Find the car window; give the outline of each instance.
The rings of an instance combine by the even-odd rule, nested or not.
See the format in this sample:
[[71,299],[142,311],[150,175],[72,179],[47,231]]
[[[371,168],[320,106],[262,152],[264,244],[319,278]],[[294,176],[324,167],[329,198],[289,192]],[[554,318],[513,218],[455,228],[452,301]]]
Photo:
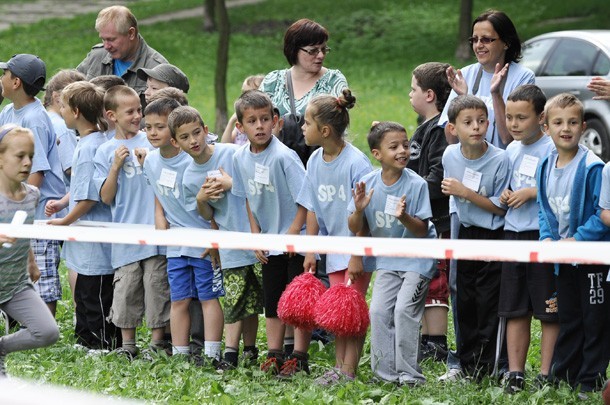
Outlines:
[[537,73],[546,55],[555,43],[556,43],[557,39],[555,38],[551,38],[547,39],[544,39],[533,42],[524,47],[522,53],[523,57],[520,63],[520,65],[530,69],[535,73]]
[[600,52],[598,58],[595,62],[594,67],[593,65],[592,75],[597,76],[603,76],[607,75],[610,71],[610,59],[602,52]]
[[549,58],[540,75],[543,76],[585,76],[590,75],[594,62],[598,53],[598,48],[584,41],[568,38],[562,38],[558,44],[553,50]]

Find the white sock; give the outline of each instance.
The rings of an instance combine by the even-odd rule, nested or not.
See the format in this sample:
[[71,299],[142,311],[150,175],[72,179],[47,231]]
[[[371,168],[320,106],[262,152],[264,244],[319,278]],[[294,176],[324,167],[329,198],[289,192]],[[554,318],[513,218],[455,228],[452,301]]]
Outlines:
[[182,354],[186,355],[190,354],[190,350],[189,346],[173,346],[172,349],[172,355],[182,355]]
[[204,344],[204,352],[205,356],[213,359],[220,360],[221,350],[221,342],[219,341],[205,341]]

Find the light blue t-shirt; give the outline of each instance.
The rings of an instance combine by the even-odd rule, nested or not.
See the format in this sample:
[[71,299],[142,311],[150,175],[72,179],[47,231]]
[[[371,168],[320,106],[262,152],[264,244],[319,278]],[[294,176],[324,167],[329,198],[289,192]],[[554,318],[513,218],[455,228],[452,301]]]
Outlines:
[[251,152],[249,143],[240,147],[234,156],[233,163],[234,167],[232,192],[237,196],[247,199],[252,213],[261,230],[261,233],[270,234],[286,234],[297,213],[297,205],[296,201],[305,176],[305,170],[297,154],[273,136],[271,142],[265,150],[257,154]]
[[[95,173],[94,157],[98,148],[107,141],[103,133],[95,132],[81,138],[75,149],[72,163],[69,211],[73,210],[77,202],[84,200],[97,201],[96,205],[79,219],[83,220],[111,222],[112,218],[109,206],[102,202],[97,189],[91,180]],[[64,246],[64,253],[67,267],[76,272],[87,276],[112,274],[114,270],[111,264],[111,243],[93,243],[65,241]]]
[[[463,183],[465,182],[465,176],[471,179],[470,185],[474,187],[478,183],[477,193],[490,199],[493,204],[504,209],[508,208],[499,202],[501,194],[509,186],[511,165],[506,151],[487,143],[488,147],[484,154],[480,158],[473,160],[465,158],[462,153],[460,144],[449,145],[445,151],[442,160],[445,178],[454,178]],[[496,215],[479,207],[468,200],[453,197],[460,223],[466,227],[475,226],[487,229],[494,230],[504,226],[504,217]]]
[[[494,73],[487,73],[483,69],[478,91],[474,95],[482,99],[487,106],[488,112],[489,125],[486,136],[487,141],[498,147],[504,149],[507,147],[502,142],[496,128],[495,117],[490,89],[490,83]],[[524,84],[535,84],[535,75],[531,70],[513,62],[509,66],[503,93],[503,99],[507,100],[509,94],[517,87]],[[474,86],[478,72],[482,68],[478,62],[460,69],[465,81],[468,85],[468,93],[473,95]],[[448,121],[448,109],[451,102],[457,96],[456,92],[452,90],[439,119],[439,126],[444,127]]]
[[[315,213],[320,226],[325,234],[335,236],[353,236],[348,227],[348,220],[347,207],[352,197],[351,191],[364,175],[372,171],[372,166],[368,157],[350,143],[346,143],[345,147],[337,157],[330,162],[323,161],[323,149],[319,148],[314,151],[307,162],[307,173],[304,182],[297,199],[297,203]],[[342,254],[326,254],[326,272],[330,273],[347,269],[351,255]]]
[[[550,207],[558,222],[558,232],[561,238],[565,238],[569,237],[570,205],[570,200],[574,179],[579,162],[586,152],[580,147],[576,155],[569,164],[561,168],[556,168],[557,158],[558,154],[553,154],[549,160],[548,164],[547,183],[547,192],[546,194]],[[574,214],[579,216],[579,213]]]
[[[229,176],[233,177],[233,157],[238,149],[238,145],[226,143],[216,143],[213,153],[209,160],[202,165],[192,161],[185,171],[184,178],[184,196],[187,209],[197,210],[196,195],[208,176],[217,174],[217,169],[222,168]],[[214,210],[214,219],[220,230],[249,233],[251,232],[246,207],[246,200],[227,191],[217,200],[207,202]],[[251,265],[258,262],[253,251],[245,250],[219,249],[222,269],[228,269]]]
[[75,149],[77,144],[76,131],[67,128],[63,119],[60,115],[51,111],[47,111],[51,120],[57,140],[57,147],[63,173],[63,178],[67,189],[69,189],[70,183],[70,178],[65,175],[66,170],[70,169],[71,167]]
[[606,163],[603,169],[602,174],[602,182],[600,191],[599,204],[600,209],[610,209],[610,163]]
[[[382,170],[378,169],[364,176],[361,181],[365,183],[367,194],[372,188],[374,192],[370,202],[364,210],[364,214],[370,230],[371,236],[375,237],[396,238],[417,238],[398,220],[394,214],[386,213],[385,209],[390,199],[406,196],[406,212],[413,217],[426,221],[432,217],[432,213],[427,182],[412,170],[404,168],[400,178],[393,184],[389,186],[384,183],[381,177]],[[422,258],[389,257],[377,256],[376,261],[376,269],[380,270],[416,272],[429,279],[433,277],[436,271],[434,259]],[[426,238],[436,238],[436,232],[430,221]],[[355,204],[351,198],[347,209],[350,214],[355,211]]]
[[[187,209],[184,202],[183,187],[184,174],[192,159],[186,152],[182,151],[173,158],[163,158],[158,149],[148,153],[144,163],[144,173],[153,189],[155,195],[163,208],[167,220],[171,227],[186,227],[210,229],[210,223],[199,216],[196,210]],[[172,246],[168,246],[166,257],[171,258],[183,256],[196,258],[200,258],[204,248]]]
[[[6,106],[0,114],[0,126],[11,123],[30,129],[34,133],[35,150],[31,172],[44,172],[44,178],[39,188],[40,192],[40,199],[36,211],[36,220],[50,219],[44,213],[45,206],[47,201],[62,198],[66,193],[61,164],[57,148],[56,138],[50,118],[40,101],[36,97],[34,101],[19,109],[15,109],[12,103]],[[65,214],[65,209],[52,216],[62,218]]]
[[[133,224],[145,224],[154,225],[155,204],[153,190],[148,184],[146,179],[133,151],[137,148],[144,148],[153,149],[145,134],[141,132],[129,139],[120,139],[114,138],[106,142],[99,147],[94,158],[96,172],[94,180],[98,194],[107,177],[115,157],[115,151],[119,146],[124,145],[129,149],[130,154],[125,160],[118,176],[116,196],[110,206],[112,214],[112,221],[116,223]],[[112,244],[112,265],[115,269],[156,255],[165,254],[165,248],[152,245],[142,245]]]
[[[536,171],[544,159],[548,156],[555,147],[551,138],[544,134],[539,140],[530,145],[524,145],[519,141],[514,141],[507,146],[506,151],[509,157],[511,164],[511,169],[510,190],[515,191],[532,187],[537,187],[536,178]],[[509,207],[505,216],[505,222],[504,229],[509,231],[518,232],[532,231],[539,230],[539,226],[538,215],[539,205],[535,197],[517,209]]]

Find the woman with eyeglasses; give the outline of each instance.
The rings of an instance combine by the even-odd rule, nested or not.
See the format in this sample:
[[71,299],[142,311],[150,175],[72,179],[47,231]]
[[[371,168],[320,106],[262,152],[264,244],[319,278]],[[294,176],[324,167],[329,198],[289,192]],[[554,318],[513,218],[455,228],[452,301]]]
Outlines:
[[[534,84],[535,77],[532,71],[517,64],[521,57],[521,43],[514,24],[503,11],[489,10],[476,17],[472,26],[472,36],[468,38],[477,59],[476,63],[457,70],[453,67],[447,68],[447,76],[452,87],[452,91],[439,120],[439,126],[445,126],[447,119],[447,110],[452,99],[459,95],[466,94],[473,94],[484,100],[489,110],[489,125],[486,137],[487,141],[503,149],[513,140],[506,127],[505,118],[505,101],[509,94],[517,87],[524,84]],[[456,138],[449,135],[447,140],[451,143],[457,142]]]
[[[270,96],[274,105],[279,109],[281,117],[291,113],[291,100],[288,84],[292,84],[294,99],[294,109],[296,114],[303,116],[307,105],[311,99],[320,94],[330,94],[338,97],[342,94],[342,90],[348,87],[345,76],[338,70],[324,67],[325,57],[331,51],[327,44],[329,33],[324,27],[314,21],[307,19],[300,19],[292,24],[286,31],[284,37],[284,54],[291,68],[272,71],[265,76],[260,88]],[[301,128],[302,120],[296,125],[285,117],[284,126],[280,139],[298,153],[304,165],[313,150],[308,148],[305,144]],[[291,80],[287,81],[288,72]]]

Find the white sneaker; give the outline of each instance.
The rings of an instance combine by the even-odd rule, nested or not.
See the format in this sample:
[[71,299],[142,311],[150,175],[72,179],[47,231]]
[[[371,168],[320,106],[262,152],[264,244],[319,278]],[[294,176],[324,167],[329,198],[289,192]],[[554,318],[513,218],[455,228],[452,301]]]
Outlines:
[[450,368],[447,372],[438,378],[439,383],[440,382],[452,382],[460,380],[464,378],[464,374],[463,374],[461,369],[454,368]]

